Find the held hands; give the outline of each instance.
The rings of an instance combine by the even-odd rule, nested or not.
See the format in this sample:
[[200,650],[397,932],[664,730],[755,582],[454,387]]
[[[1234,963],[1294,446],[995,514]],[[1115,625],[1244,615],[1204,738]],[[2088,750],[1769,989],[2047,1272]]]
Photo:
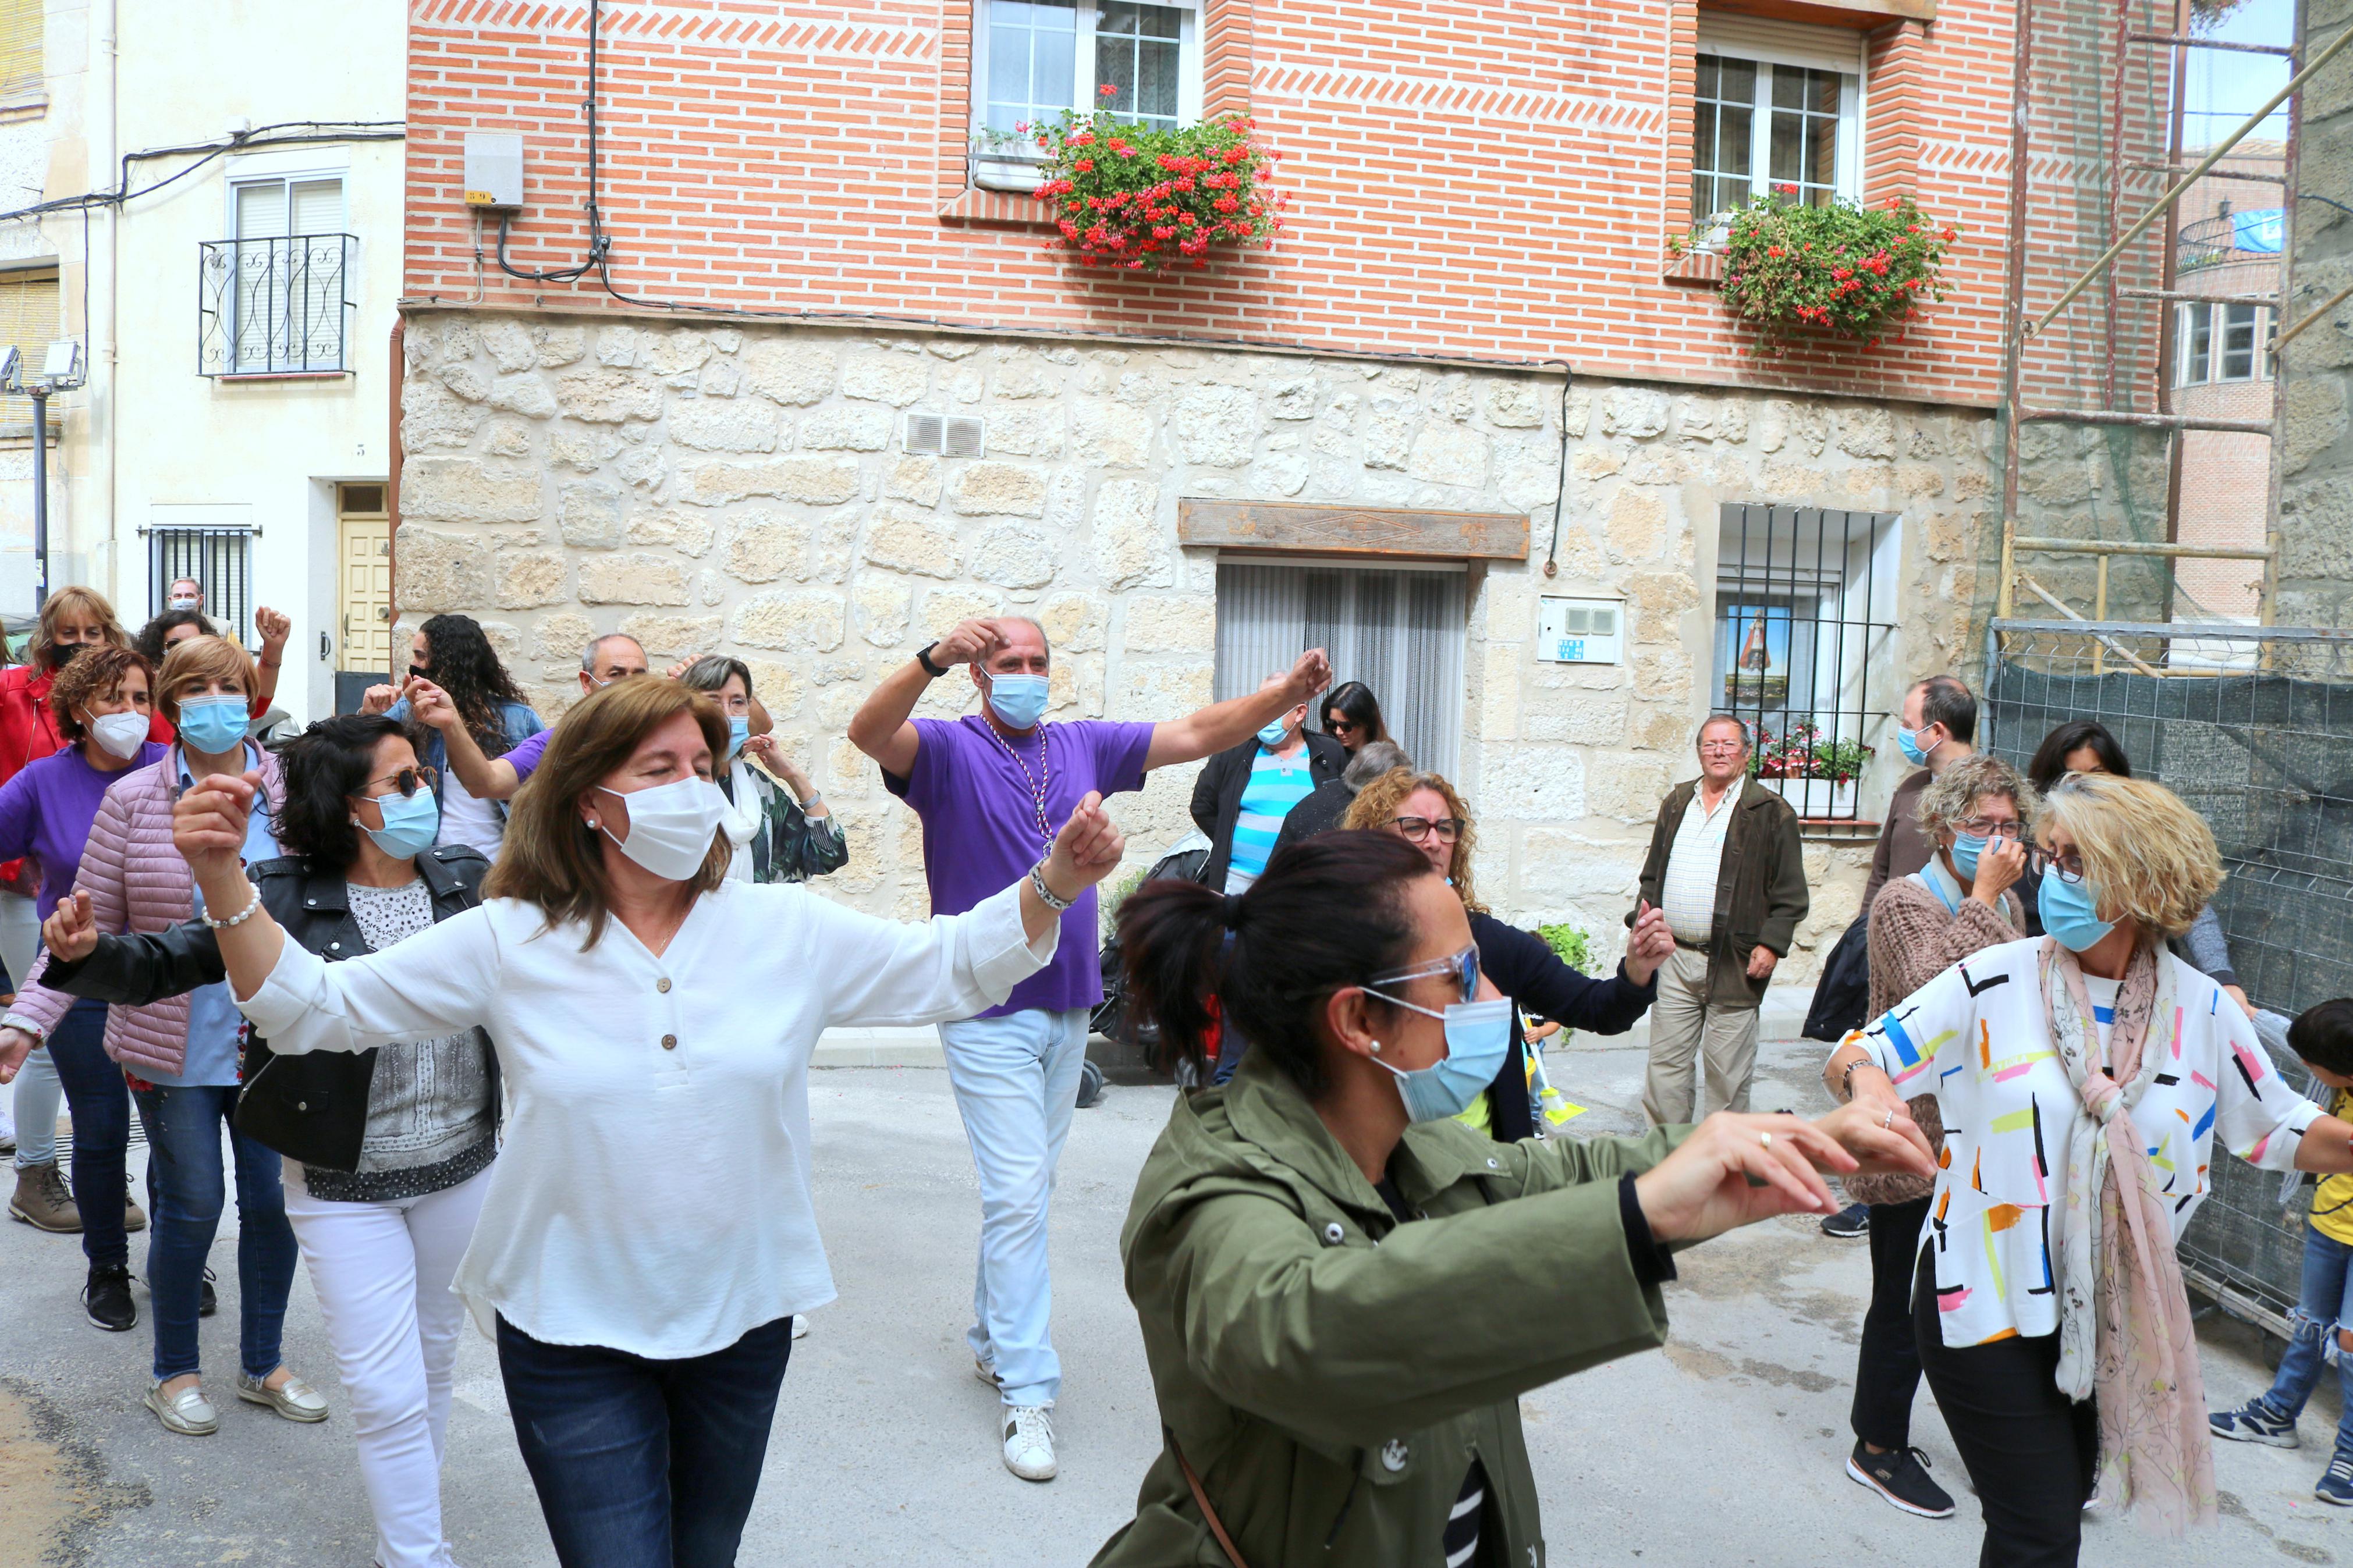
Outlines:
[[994,619],[976,618],[960,622],[935,643],[932,650],[933,662],[943,667],[964,663],[978,663],[1006,643],[1007,639],[999,623]]
[[1662,1241],[1697,1241],[1783,1213],[1831,1214],[1840,1207],[1818,1172],[1850,1173],[1866,1168],[1934,1175],[1926,1140],[1899,1109],[1890,1125],[1882,1125],[1883,1112],[1852,1103],[1815,1123],[1791,1116],[1720,1112],[1708,1117],[1668,1159],[1636,1178],[1636,1194],[1654,1235]]
[[208,878],[225,877],[239,869],[247,837],[248,809],[261,786],[260,773],[249,771],[240,775],[215,774],[199,781],[178,799],[173,813],[174,843],[201,884]]
[[70,963],[85,959],[95,950],[99,934],[90,910],[90,897],[87,891],[76,891],[59,902],[51,915],[41,924],[42,943],[54,960]]
[[1045,879],[1057,897],[1071,896],[1100,882],[1119,865],[1124,851],[1124,837],[1104,811],[1101,794],[1091,791],[1085,795],[1056,837],[1045,868]]
[[1971,896],[1998,908],[2000,894],[2021,880],[2026,867],[2026,850],[2022,840],[2002,837],[1992,840],[1979,854],[1977,871],[1972,882]]
[[1778,956],[1769,949],[1760,944],[1753,949],[1746,963],[1746,973],[1750,979],[1762,980],[1770,976],[1778,963]]
[[1675,948],[1674,939],[1662,910],[1641,900],[1638,905],[1638,915],[1630,932],[1623,963],[1629,979],[1637,986],[1647,984]]

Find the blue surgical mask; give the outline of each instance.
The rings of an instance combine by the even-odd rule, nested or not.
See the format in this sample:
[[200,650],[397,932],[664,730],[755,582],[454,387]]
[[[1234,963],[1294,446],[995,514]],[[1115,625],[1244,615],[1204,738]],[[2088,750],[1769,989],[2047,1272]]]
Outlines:
[[1919,736],[1934,726],[1925,726],[1918,731],[1899,727],[1895,738],[1899,751],[1907,762],[1916,766],[1927,764],[1929,752],[1921,746]]
[[1009,673],[991,675],[988,697],[989,705],[1003,722],[1015,731],[1026,731],[1037,725],[1047,708],[1049,689],[1048,678],[1042,675]]
[[1261,744],[1270,749],[1280,748],[1289,734],[1284,718],[1278,717],[1257,731],[1257,738]]
[[2054,871],[2046,871],[2042,879],[2038,899],[2038,910],[2045,931],[2072,952],[2080,953],[2097,944],[2115,929],[2113,923],[2098,919],[2096,889],[2086,880],[2073,883],[2063,882]]
[[184,742],[195,750],[211,757],[225,754],[237,747],[247,737],[249,717],[248,701],[239,696],[209,696],[188,699],[180,703],[177,729]]
[[420,786],[413,795],[405,798],[396,794],[375,798],[385,826],[381,828],[364,828],[371,839],[387,855],[399,859],[410,858],[429,847],[437,841],[441,815],[433,790]]
[[1950,853],[1953,867],[1962,879],[1973,881],[1977,873],[1979,857],[1989,842],[1988,838],[1957,833]]
[[[1401,1070],[1376,1057],[1372,1059],[1397,1077],[1400,1095],[1412,1122],[1437,1121],[1461,1114],[1493,1082],[1509,1048],[1512,1003],[1504,998],[1450,1005],[1441,1013],[1387,995],[1396,1005],[1443,1021],[1449,1055],[1426,1068]],[[1385,994],[1367,986],[1372,994]]]
[[748,716],[730,715],[728,719],[729,737],[729,756],[733,757],[741,753],[748,739]]

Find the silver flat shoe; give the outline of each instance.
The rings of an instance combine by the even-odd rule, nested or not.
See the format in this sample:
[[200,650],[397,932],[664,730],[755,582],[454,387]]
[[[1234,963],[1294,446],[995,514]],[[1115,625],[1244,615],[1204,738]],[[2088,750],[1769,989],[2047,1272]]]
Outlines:
[[297,1376],[290,1376],[282,1385],[273,1390],[263,1382],[239,1373],[235,1385],[238,1399],[272,1408],[279,1415],[296,1422],[310,1423],[324,1421],[330,1413],[325,1397]]
[[179,1435],[197,1436],[213,1435],[217,1429],[217,1415],[214,1406],[206,1400],[199,1384],[192,1384],[167,1397],[162,1392],[162,1382],[151,1382],[142,1402],[157,1415],[165,1429]]

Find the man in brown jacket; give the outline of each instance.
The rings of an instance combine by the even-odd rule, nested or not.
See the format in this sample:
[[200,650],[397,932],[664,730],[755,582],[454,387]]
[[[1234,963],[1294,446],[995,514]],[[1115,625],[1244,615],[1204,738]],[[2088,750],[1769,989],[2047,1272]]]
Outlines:
[[[1703,721],[1696,742],[1702,775],[1672,790],[1660,808],[1641,879],[1641,901],[1629,924],[1648,906],[1662,909],[1676,939],[1676,950],[1659,972],[1643,1109],[1654,1126],[1697,1121],[1708,1108],[1746,1111],[1755,1064],[1759,1008],[1769,977],[1810,906],[1796,814],[1781,797],[1746,777],[1751,742],[1742,721],[1718,713]],[[1707,1092],[1704,1105],[1694,1080],[1696,1060],[1704,1062]]]

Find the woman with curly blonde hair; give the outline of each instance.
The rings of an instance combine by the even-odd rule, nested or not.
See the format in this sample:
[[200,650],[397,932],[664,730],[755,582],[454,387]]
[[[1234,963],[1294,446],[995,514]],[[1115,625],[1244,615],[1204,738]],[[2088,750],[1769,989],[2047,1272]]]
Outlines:
[[2353,1173],[2353,1129],[2285,1086],[2241,1008],[2164,945],[2195,919],[2222,879],[2218,850],[2206,823],[2168,791],[2152,783],[2099,773],[2065,776],[2047,793],[2029,868],[2042,873],[2038,900],[2047,936],[1991,946],[1963,958],[1841,1045],[1825,1075],[1846,1097],[1874,1106],[1887,1125],[1907,1117],[1906,1097],[1932,1094],[1947,1134],[1919,1245],[1912,1320],[1923,1369],[1985,1511],[1983,1562],[2042,1565],[2076,1562],[2083,1507],[2096,1478],[2105,1502],[2145,1509],[2165,1529],[2213,1521],[2217,1502],[2197,1350],[2174,1246],[2208,1191],[2218,1144],[2262,1168]]
[[1490,1087],[1459,1119],[1501,1142],[1514,1142],[1535,1134],[1523,1013],[1551,1018],[1566,1028],[1607,1035],[1622,1034],[1644,1015],[1656,996],[1656,969],[1674,945],[1662,913],[1649,910],[1634,926],[1626,958],[1610,979],[1595,981],[1562,961],[1541,937],[1498,921],[1477,897],[1472,878],[1477,835],[1468,807],[1452,784],[1441,775],[1398,768],[1366,784],[1349,808],[1342,827],[1389,833],[1409,840],[1445,879],[1467,910],[1482,971],[1513,1003],[1511,1047]]

